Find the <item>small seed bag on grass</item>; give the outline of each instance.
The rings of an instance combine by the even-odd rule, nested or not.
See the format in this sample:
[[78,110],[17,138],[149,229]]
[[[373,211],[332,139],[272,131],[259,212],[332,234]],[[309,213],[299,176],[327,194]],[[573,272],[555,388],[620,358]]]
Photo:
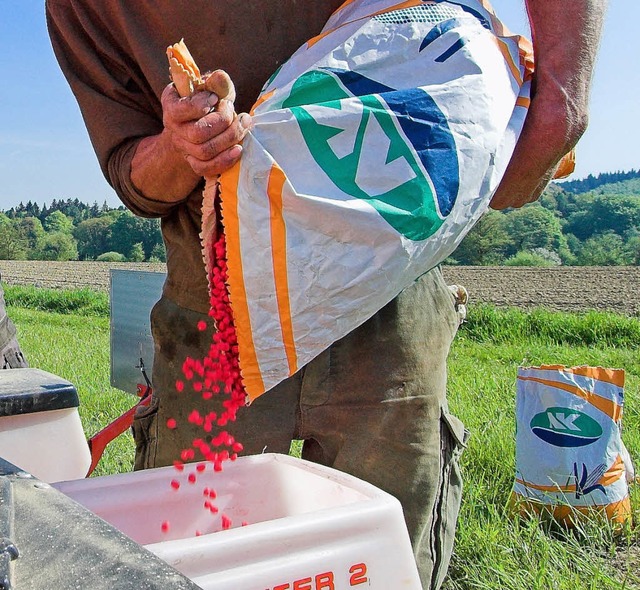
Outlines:
[[560,523],[572,525],[581,514],[595,516],[599,514],[617,523],[624,522],[632,518],[627,481],[632,479],[633,468],[628,454],[621,440],[624,376],[624,370],[585,366],[573,367],[552,365],[518,369],[516,403],[516,475],[511,504],[518,513],[550,515]]

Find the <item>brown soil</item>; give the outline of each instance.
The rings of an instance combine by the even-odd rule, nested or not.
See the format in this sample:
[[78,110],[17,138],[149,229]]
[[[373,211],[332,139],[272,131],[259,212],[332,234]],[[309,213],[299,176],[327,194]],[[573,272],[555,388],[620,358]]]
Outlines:
[[630,316],[640,316],[640,267],[565,267],[543,268],[511,267],[450,267],[443,267],[444,275],[448,283],[458,283],[468,288],[470,303],[483,302],[526,309],[541,307],[555,310],[577,312],[590,310],[611,311]]
[[[563,311],[582,311],[593,310],[612,311],[631,316],[640,316],[640,267],[563,267],[545,268],[505,267],[462,267],[446,266],[442,269],[448,284],[461,284],[468,289],[471,304],[482,302],[491,303],[501,307],[510,306],[526,309],[541,307]],[[0,261],[0,274],[5,284],[22,285],[32,285],[51,288],[72,288],[87,287],[104,291],[109,290],[109,270],[113,268],[165,272],[165,264],[141,263],[10,261]]]

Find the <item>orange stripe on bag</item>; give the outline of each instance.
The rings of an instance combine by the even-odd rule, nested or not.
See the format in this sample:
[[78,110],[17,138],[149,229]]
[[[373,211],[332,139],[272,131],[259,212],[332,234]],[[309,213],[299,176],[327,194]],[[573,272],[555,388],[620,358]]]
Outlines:
[[576,490],[576,484],[565,485],[561,485],[557,484],[549,485],[534,484],[534,483],[525,481],[519,478],[515,478],[515,482],[524,487],[541,491],[549,492],[553,492],[574,493]]
[[243,381],[247,394],[251,400],[257,398],[265,390],[257,358],[252,332],[251,320],[248,307],[246,289],[243,276],[238,214],[238,187],[241,164],[238,163],[222,175],[220,180],[222,209],[227,248],[229,290],[240,353],[240,364]]
[[513,77],[518,85],[521,86],[523,83],[523,77],[521,73],[519,65],[514,61],[513,57],[510,52],[507,44],[503,40],[499,38],[494,36],[493,38],[498,49],[503,56],[506,63]]
[[599,410],[607,415],[616,422],[620,420],[622,413],[622,407],[614,402],[603,398],[591,392],[575,386],[551,380],[532,377],[517,376],[519,380],[526,381],[534,381],[550,387],[560,389],[584,399]]
[[250,111],[251,116],[252,115],[256,112],[255,111],[260,105],[268,100],[273,96],[277,89],[274,89],[270,91],[265,93],[266,94],[261,95],[252,107]]
[[270,171],[267,191],[270,203],[270,219],[273,265],[276,293],[282,338],[289,367],[290,376],[297,371],[297,356],[293,332],[289,294],[287,268],[286,226],[284,220],[282,210],[282,192],[286,177],[281,168],[274,164]]
[[622,457],[618,455],[615,461],[607,471],[603,475],[598,481],[598,484],[604,486],[609,486],[623,477],[626,477],[626,468],[623,461]]
[[577,515],[584,515],[590,518],[598,514],[614,523],[623,524],[631,519],[631,507],[629,495],[621,500],[604,505],[578,506],[565,505],[553,506],[526,498],[516,492],[512,492],[508,505],[510,512],[525,516],[539,516],[543,518],[551,518],[559,523],[570,526],[576,525]]
[[618,369],[611,369],[600,367],[593,367],[586,366],[582,367],[574,367],[569,371],[577,375],[588,377],[607,383],[615,385],[619,387],[624,387],[625,377],[625,371]]
[[580,366],[568,367],[561,365],[550,364],[537,367],[538,370],[550,371],[560,371],[586,377],[591,378],[620,387],[624,387],[625,379],[625,372],[621,369],[613,369],[601,367],[586,366]]
[[[619,454],[616,459],[609,469],[602,476],[597,483],[603,486],[609,486],[625,476],[626,472],[622,458]],[[535,484],[531,482],[527,482],[520,478],[516,478],[515,481],[524,487],[541,491],[550,492],[574,493],[576,490],[576,484],[564,485],[545,485]]]

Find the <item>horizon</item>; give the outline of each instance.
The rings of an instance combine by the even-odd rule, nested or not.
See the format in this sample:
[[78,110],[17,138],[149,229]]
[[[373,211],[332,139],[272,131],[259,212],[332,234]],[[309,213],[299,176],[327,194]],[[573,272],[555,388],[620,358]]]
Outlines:
[[[553,184],[561,186],[566,183],[570,183],[574,182],[583,181],[590,177],[597,179],[604,175],[625,174],[636,173],[640,178],[640,169],[633,168],[628,170],[618,170],[601,172],[596,174],[589,174],[580,178],[571,178],[551,181],[549,185]],[[116,204],[111,204],[105,199],[101,202],[95,200],[91,202],[85,201],[77,197],[71,197],[63,198],[51,198],[51,204],[55,201],[60,201],[65,202],[69,200],[73,201],[77,199],[82,204],[88,206],[97,205],[102,208],[105,204],[112,210],[122,208],[127,209],[119,200]],[[33,200],[29,201],[22,201],[11,206],[0,210],[0,212],[4,212],[16,207],[26,207],[29,202],[42,208],[49,208],[50,204],[46,201],[42,203]]]

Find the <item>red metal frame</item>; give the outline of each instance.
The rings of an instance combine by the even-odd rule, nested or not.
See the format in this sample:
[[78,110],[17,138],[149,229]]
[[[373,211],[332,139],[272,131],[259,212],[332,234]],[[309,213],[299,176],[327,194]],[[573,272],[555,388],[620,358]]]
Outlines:
[[107,445],[121,434],[127,430],[132,426],[135,413],[138,407],[150,405],[152,395],[152,389],[149,385],[137,384],[137,395],[142,399],[134,406],[87,440],[91,455],[91,464],[86,476],[87,478],[93,472],[101,458]]

